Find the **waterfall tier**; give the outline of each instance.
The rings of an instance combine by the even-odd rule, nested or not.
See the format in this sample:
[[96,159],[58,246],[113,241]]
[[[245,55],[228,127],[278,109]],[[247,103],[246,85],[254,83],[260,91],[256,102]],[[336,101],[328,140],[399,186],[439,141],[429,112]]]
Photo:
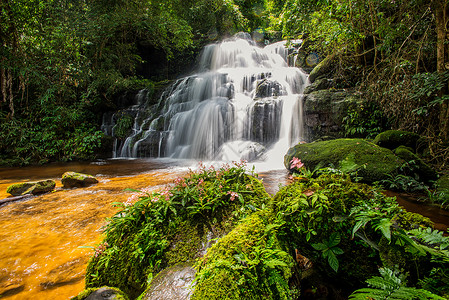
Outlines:
[[[168,89],[163,94],[158,105],[151,107],[139,100],[129,109],[129,113],[135,120],[130,135],[119,144],[114,154],[118,157],[166,157],[207,160],[223,160],[227,161],[243,159],[250,160],[263,159],[263,155],[270,149],[277,149],[277,155],[284,155],[290,145],[295,144],[304,138],[302,114],[302,93],[307,83],[307,75],[298,68],[287,66],[288,54],[284,41],[260,48],[248,37],[241,35],[216,44],[206,46],[201,55],[197,74],[179,79]],[[116,123],[117,115],[113,115],[110,123]]]

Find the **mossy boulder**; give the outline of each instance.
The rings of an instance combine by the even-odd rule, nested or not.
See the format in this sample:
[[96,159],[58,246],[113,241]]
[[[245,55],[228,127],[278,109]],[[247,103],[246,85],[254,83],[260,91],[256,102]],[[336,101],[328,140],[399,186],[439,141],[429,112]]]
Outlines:
[[380,147],[372,143],[362,139],[337,139],[333,140],[317,142],[305,144],[299,144],[289,149],[287,153],[284,157],[284,164],[286,168],[290,170],[291,162],[293,157],[299,158],[308,169],[312,170],[316,168],[332,167],[341,169],[344,172],[352,173],[357,171],[357,176],[362,178],[363,181],[371,183],[377,181],[389,178],[389,175],[396,175],[404,162],[401,158],[395,156],[391,150]]
[[383,132],[376,136],[373,143],[381,147],[387,148],[393,150],[402,145],[411,148],[415,151],[417,147],[417,143],[420,138],[418,134],[412,132],[396,130],[390,130]]
[[327,57],[323,60],[315,67],[314,68],[309,75],[309,79],[312,83],[317,79],[323,77],[327,75],[330,75],[334,69],[334,62],[335,54],[332,54]]
[[249,175],[239,162],[235,166],[225,165],[219,169],[202,167],[199,172],[190,172],[186,178],[177,178],[174,185],[163,191],[144,196],[132,206],[122,206],[123,210],[111,218],[107,226],[105,239],[98,247],[95,255],[91,257],[86,270],[86,287],[114,286],[119,288],[132,298],[136,298],[146,290],[148,278],[179,263],[190,263],[202,256],[208,247],[213,243],[212,239],[224,236],[234,228],[242,219],[265,206],[271,198],[266,192],[262,183],[257,177]]
[[144,293],[140,299],[145,300],[157,300],[161,299],[168,300],[189,300],[194,289],[191,286],[195,277],[195,269],[193,269],[193,265],[189,263],[180,263],[182,264],[177,264],[160,272],[151,282],[150,286]]
[[[302,263],[305,257],[311,262],[313,273],[310,277],[321,277],[321,283],[326,282],[329,292],[328,299],[340,299],[330,293],[337,287],[343,296],[359,287],[367,278],[377,275],[379,265],[394,268],[397,264],[410,274],[410,283],[416,284],[418,274],[422,276],[431,269],[430,256],[414,252],[419,246],[409,248],[410,244],[399,242],[404,232],[412,229],[432,227],[430,220],[418,214],[410,213],[401,208],[394,197],[387,197],[377,188],[365,184],[352,182],[349,176],[336,174],[326,174],[307,180],[295,180],[290,184],[280,189],[273,199],[273,213],[278,217],[277,221],[283,226],[277,231],[280,242],[289,248],[284,250],[296,254],[296,260]],[[329,252],[334,252],[333,262],[328,256]],[[307,282],[301,281],[301,288],[307,287]],[[339,247],[335,252],[331,247]],[[309,282],[314,278],[305,278]]]
[[54,180],[43,180],[45,181],[32,182],[18,183],[11,185],[7,188],[7,193],[8,193],[14,196],[18,196],[30,194],[36,195],[52,191],[55,188],[56,184]]
[[333,87],[333,81],[329,79],[325,78],[321,78],[316,80],[305,88],[304,90],[304,94],[308,94],[316,91],[328,89],[332,87]]
[[101,287],[99,288],[90,288],[83,291],[78,295],[74,297],[71,298],[71,300],[129,300],[128,296],[117,288],[109,287]]
[[81,187],[85,187],[94,184],[98,183],[98,180],[93,176],[85,174],[73,172],[67,172],[62,175],[62,179],[61,181],[65,188]]
[[293,259],[287,252],[283,251],[276,237],[276,230],[279,226],[269,226],[270,217],[266,210],[253,214],[242,221],[238,226],[212,246],[205,256],[198,263],[198,269],[195,290],[191,298],[199,300],[210,299],[289,299],[290,293],[288,281],[291,276],[291,268],[293,264]]
[[395,155],[401,158],[409,164],[410,173],[411,171],[418,175],[420,181],[428,182],[432,180],[437,180],[438,176],[437,172],[428,165],[417,155],[411,151],[411,148],[404,146],[400,146],[394,150]]

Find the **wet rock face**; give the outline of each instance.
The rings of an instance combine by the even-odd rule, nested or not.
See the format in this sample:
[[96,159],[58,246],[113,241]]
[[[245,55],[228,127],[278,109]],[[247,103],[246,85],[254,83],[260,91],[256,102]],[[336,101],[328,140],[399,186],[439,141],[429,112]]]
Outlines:
[[51,180],[43,180],[45,181],[31,182],[19,183],[11,185],[7,188],[7,192],[12,195],[15,196],[19,196],[31,194],[34,195],[40,194],[52,191],[55,187],[56,185],[55,181]]
[[141,299],[146,300],[189,300],[193,292],[191,285],[195,277],[195,271],[190,264],[178,264],[174,266],[164,270],[158,274],[156,278],[154,278],[149,289],[146,291],[145,296]]
[[262,80],[258,82],[256,90],[256,98],[260,98],[275,97],[285,94],[283,90],[282,86],[279,82],[271,80],[265,78],[265,79]]
[[89,186],[89,185],[98,183],[98,180],[94,177],[90,175],[80,173],[72,172],[67,172],[62,175],[62,179],[61,181],[65,188],[80,187],[84,187]]
[[341,90],[325,90],[314,91],[305,95],[304,100],[305,129],[309,140],[313,141],[323,136],[341,137],[344,135],[342,127],[343,119],[347,114],[347,112],[350,108],[358,106],[363,100],[351,93]]

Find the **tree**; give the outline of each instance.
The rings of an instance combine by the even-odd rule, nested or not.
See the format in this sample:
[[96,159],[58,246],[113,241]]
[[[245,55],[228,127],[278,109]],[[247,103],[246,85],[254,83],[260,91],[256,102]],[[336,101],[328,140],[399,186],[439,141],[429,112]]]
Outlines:
[[[435,15],[437,38],[437,72],[442,73],[449,71],[449,43],[448,39],[449,27],[449,8],[448,1],[440,0],[434,0],[432,3]],[[449,111],[448,96],[444,97],[449,91],[449,87],[447,84],[440,92],[440,96],[442,100],[440,105],[439,128],[442,139],[447,141],[449,137]]]

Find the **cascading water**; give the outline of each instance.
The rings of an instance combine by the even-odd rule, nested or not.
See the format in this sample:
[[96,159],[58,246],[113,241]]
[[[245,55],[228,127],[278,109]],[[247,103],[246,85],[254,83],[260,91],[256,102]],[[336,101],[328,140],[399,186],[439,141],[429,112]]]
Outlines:
[[[260,48],[247,36],[240,36],[215,44],[206,46],[200,58],[199,73],[180,79],[162,94],[159,107],[164,106],[158,113],[152,113],[150,117],[143,120],[139,113],[133,113],[136,117],[132,134],[121,144],[121,148],[116,151],[116,156],[129,157],[143,157],[148,156],[211,160],[222,160],[229,161],[242,159],[251,160],[263,159],[268,150],[272,149],[278,156],[284,154],[290,146],[304,139],[302,112],[302,93],[307,83],[307,75],[298,68],[288,66],[285,42],[281,42]],[[149,110],[141,105],[141,110]]]

